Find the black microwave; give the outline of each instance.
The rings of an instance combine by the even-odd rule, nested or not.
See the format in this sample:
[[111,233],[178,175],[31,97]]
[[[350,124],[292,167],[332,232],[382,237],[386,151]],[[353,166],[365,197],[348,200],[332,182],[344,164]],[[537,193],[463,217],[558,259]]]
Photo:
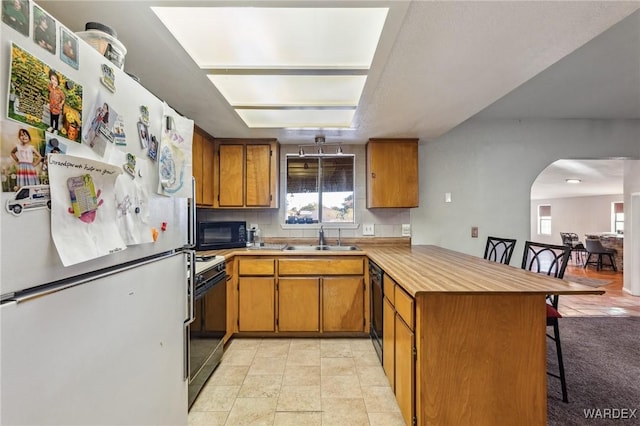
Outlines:
[[246,247],[246,240],[247,236],[246,229],[246,222],[242,221],[215,221],[197,220],[197,227],[196,250],[211,250],[231,248]]

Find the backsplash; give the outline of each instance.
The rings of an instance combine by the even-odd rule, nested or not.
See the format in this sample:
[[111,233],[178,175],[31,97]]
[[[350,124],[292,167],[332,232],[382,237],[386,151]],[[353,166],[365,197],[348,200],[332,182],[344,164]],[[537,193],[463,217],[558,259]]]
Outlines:
[[[356,171],[355,176],[355,217],[357,228],[350,224],[332,225],[325,225],[325,237],[329,240],[337,239],[338,233],[337,226],[341,227],[340,234],[342,238],[356,238],[362,236],[362,223],[374,224],[375,237],[402,237],[402,224],[410,223],[410,208],[372,209],[366,209],[366,160],[365,145],[344,145],[343,149],[346,154],[355,154]],[[199,209],[198,214],[209,220],[241,220],[246,221],[249,227],[253,224],[258,225],[264,238],[274,237],[297,238],[312,238],[318,235],[318,225],[287,225],[283,228],[285,217],[286,194],[281,190],[280,209],[243,210]],[[286,153],[298,153],[297,145],[280,145],[280,188],[284,188],[284,182],[286,170]]]

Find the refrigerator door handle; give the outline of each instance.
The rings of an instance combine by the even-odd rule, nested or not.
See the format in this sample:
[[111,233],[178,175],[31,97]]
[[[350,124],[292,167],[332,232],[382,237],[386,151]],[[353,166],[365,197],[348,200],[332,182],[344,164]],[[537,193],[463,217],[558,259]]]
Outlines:
[[189,204],[189,213],[188,226],[188,236],[187,245],[191,248],[195,247],[196,243],[196,182],[195,177],[192,176],[192,180],[191,197]]
[[184,359],[183,364],[183,373],[184,381],[190,381],[190,338],[189,333],[190,335],[189,325],[185,324],[183,329],[184,351],[183,355]]
[[195,297],[195,276],[196,254],[194,250],[185,251],[185,255],[189,256],[188,263],[189,261],[189,284],[187,290],[187,317],[185,322],[187,326],[192,323],[195,319],[194,305]]

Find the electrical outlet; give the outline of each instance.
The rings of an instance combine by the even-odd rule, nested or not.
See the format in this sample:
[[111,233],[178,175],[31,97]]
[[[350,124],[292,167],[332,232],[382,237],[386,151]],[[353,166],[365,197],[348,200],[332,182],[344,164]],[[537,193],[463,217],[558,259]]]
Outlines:
[[451,194],[452,193],[449,192],[445,193],[445,202],[447,203],[451,203],[452,201]]
[[478,228],[477,226],[473,226],[471,229],[471,237],[474,238],[478,238]]
[[411,228],[410,224],[402,224],[402,236],[411,236]]
[[374,224],[363,224],[362,235],[365,236],[371,236],[375,235],[374,228]]

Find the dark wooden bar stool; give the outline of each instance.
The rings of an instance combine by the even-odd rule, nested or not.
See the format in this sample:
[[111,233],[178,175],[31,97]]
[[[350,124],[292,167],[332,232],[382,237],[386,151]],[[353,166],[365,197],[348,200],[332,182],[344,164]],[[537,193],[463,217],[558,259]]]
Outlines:
[[[564,276],[571,251],[570,247],[566,245],[553,245],[526,241],[522,261],[522,269],[528,270],[562,279]],[[558,363],[558,373],[547,371],[547,374],[560,380],[563,401],[568,403],[568,395],[561,344],[558,319],[563,317],[558,311],[559,295],[547,295],[546,314],[547,327],[552,327],[553,333],[547,333],[547,337],[551,339],[555,344]]]
[[484,255],[484,259],[490,260],[498,263],[509,264],[516,243],[516,239],[509,239],[489,236],[486,243]]
[[[604,247],[599,239],[589,239],[589,238],[585,240],[586,248],[588,255],[586,260],[584,263],[584,268],[586,268],[589,264],[596,265],[597,270],[600,271],[604,267],[610,267],[617,272],[614,255],[616,254],[616,250],[610,249]],[[609,258],[609,263],[603,263],[603,256]],[[593,254],[597,256],[596,260],[592,261],[590,260]]]

